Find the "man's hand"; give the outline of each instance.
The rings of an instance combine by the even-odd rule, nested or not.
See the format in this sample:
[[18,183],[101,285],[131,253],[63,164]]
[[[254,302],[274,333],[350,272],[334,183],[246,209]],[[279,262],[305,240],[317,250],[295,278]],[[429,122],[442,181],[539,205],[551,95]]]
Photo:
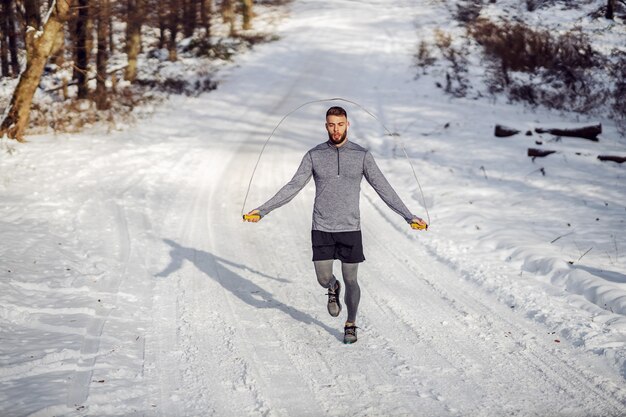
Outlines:
[[414,218],[413,218],[410,225],[411,225],[412,229],[419,230],[426,230],[428,229],[428,225],[423,219],[416,217]]
[[251,222],[255,223],[260,221],[261,220],[261,216],[259,210],[255,209],[246,214],[243,215],[243,221]]

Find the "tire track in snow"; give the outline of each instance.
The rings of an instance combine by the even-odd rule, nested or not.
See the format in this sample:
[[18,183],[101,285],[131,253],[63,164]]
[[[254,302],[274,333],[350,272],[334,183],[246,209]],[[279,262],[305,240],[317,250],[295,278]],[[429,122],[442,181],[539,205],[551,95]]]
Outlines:
[[171,270],[167,269],[156,276],[158,281],[154,305],[159,309],[154,317],[153,342],[161,348],[155,349],[152,345],[147,360],[158,374],[160,397],[158,411],[160,415],[226,415],[267,414],[262,400],[255,388],[251,366],[233,338],[233,319],[216,280],[217,272],[206,246],[207,223],[205,218],[211,189],[211,178],[218,177],[223,168],[224,153],[205,151],[186,167],[190,178],[182,189],[181,196],[195,196],[188,206],[179,205],[182,215],[182,223],[177,227],[178,231],[164,237],[170,246],[171,261],[180,265]]
[[[186,225],[184,233],[188,235],[196,270],[192,276],[192,293],[193,301],[181,316],[187,321],[186,346],[189,352],[188,360],[191,364],[189,377],[191,386],[195,392],[200,392],[211,386],[211,397],[197,402],[195,411],[201,411],[208,399],[216,415],[245,413],[259,415],[267,415],[268,409],[256,385],[257,376],[246,352],[246,344],[238,344],[235,339],[238,319],[232,312],[232,306],[223,287],[224,283],[223,270],[209,250],[203,251],[212,247],[210,243],[215,232],[208,221],[213,195],[219,195],[209,184],[217,177],[227,177],[226,170],[222,171],[223,167],[220,162],[220,170],[204,176],[201,183],[204,187],[189,219],[194,220]],[[215,375],[220,375],[220,387],[215,386]],[[205,273],[213,278],[213,282],[209,281]],[[214,338],[220,341],[215,344]],[[221,176],[217,172],[225,172]]]
[[[171,175],[182,170],[188,158],[183,149],[168,152],[171,158],[166,161],[155,161],[154,156],[161,157],[163,147],[171,149],[171,144],[157,143],[138,155],[139,160],[129,159],[131,170],[140,174],[140,179],[130,174],[125,181],[110,186],[119,191],[113,201],[125,218],[129,239],[127,263],[121,263],[122,278],[115,294],[114,306],[104,326],[101,349],[106,352],[98,355],[99,366],[94,371],[93,380],[104,383],[91,385],[89,399],[85,404],[91,415],[116,414],[120,410],[143,410],[154,413],[156,406],[154,399],[154,384],[150,378],[151,366],[145,361],[150,355],[146,340],[150,333],[148,324],[155,292],[155,281],[152,274],[158,249],[162,248],[162,241],[156,238],[160,227],[172,208],[171,199],[163,198],[164,192],[172,192],[171,198],[176,195],[176,189],[170,191]],[[114,242],[111,246],[119,245],[123,254],[124,243]],[[121,390],[125,395],[118,395]],[[127,325],[134,322],[134,326]]]
[[[119,269],[110,271],[108,279],[100,280],[98,286],[99,292],[104,294],[109,302],[96,304],[96,314],[92,315],[90,322],[86,329],[82,344],[76,364],[76,371],[72,377],[67,396],[67,407],[79,407],[86,402],[89,394],[95,364],[98,358],[103,330],[113,311],[119,307],[120,299],[125,297],[119,292],[125,281],[131,276],[137,274],[137,266],[141,267],[141,255],[131,242],[131,235],[136,236],[136,230],[131,231],[129,216],[122,200],[125,195],[134,189],[141,188],[140,186],[145,179],[145,175],[139,175],[128,180],[117,194],[109,200],[103,211],[113,214],[113,221],[117,229],[117,237],[116,242],[119,246],[118,253]],[[147,230],[145,226],[148,220],[138,222],[143,226],[140,230]],[[139,277],[144,275],[139,273]]]
[[[154,398],[156,413],[163,416],[179,416],[183,415],[180,393],[183,389],[180,366],[182,354],[179,338],[181,299],[182,275],[179,271],[165,275],[159,274],[153,278],[157,280],[155,284],[153,296],[153,319],[151,331],[147,335],[147,340],[145,361],[147,365],[146,374],[148,379],[157,381],[156,387],[158,399]],[[179,198],[175,198],[171,208],[166,210],[162,220],[170,220],[161,227],[161,233],[166,234],[176,220],[171,214],[181,209],[183,222],[189,222],[190,216],[184,206],[194,187],[192,183],[196,180],[193,175],[186,176],[176,170],[172,175],[178,174],[187,180],[178,187],[179,192],[176,197],[183,197],[182,205]],[[197,165],[198,161],[194,160],[185,160],[187,168]],[[192,201],[192,209],[198,197],[197,194]]]
[[[467,383],[474,384],[473,394],[479,393],[485,382],[493,384],[502,398],[486,393],[485,399],[497,411],[507,399],[519,398],[519,392],[535,389],[534,385],[539,381],[539,388],[553,393],[545,404],[537,404],[535,399],[543,397],[540,392],[530,395],[536,402],[512,406],[530,413],[535,409],[538,416],[546,412],[537,408],[543,406],[575,415],[619,415],[624,406],[624,395],[607,380],[598,383],[599,376],[586,373],[561,345],[559,351],[535,335],[541,328],[516,317],[509,310],[495,301],[493,305],[487,305],[487,299],[437,260],[428,258],[428,254],[411,239],[374,213],[376,217],[376,238],[370,237],[373,245],[396,265],[395,271],[388,271],[390,284],[385,287],[386,297],[373,296],[412,331],[404,334],[408,336],[420,333],[429,334],[433,351],[441,355],[459,371],[459,378],[468,379]],[[409,301],[399,306],[396,300],[407,299],[406,293],[416,294],[420,300],[409,309]],[[455,337],[450,344],[450,338],[434,330],[438,327]],[[574,404],[570,410],[558,410],[558,404]],[[501,387],[517,387],[504,396],[507,390]],[[428,263],[418,264],[418,259],[428,259]],[[482,410],[475,403],[476,412]],[[427,273],[438,278],[427,278]],[[385,227],[388,233],[379,233]],[[485,363],[494,369],[485,369]],[[416,337],[415,343],[421,343]],[[560,358],[556,353],[564,354]]]
[[[99,185],[98,190],[99,197],[95,201],[107,202],[92,213],[89,221],[108,219],[114,227],[114,236],[103,235],[100,244],[109,258],[116,260],[109,271],[97,280],[94,286],[98,293],[91,292],[98,301],[96,314],[88,325],[76,365],[76,370],[68,388],[66,406],[73,409],[80,406],[84,410],[101,410],[106,407],[133,406],[139,396],[136,389],[126,389],[125,396],[115,396],[115,402],[109,398],[110,390],[115,390],[117,382],[126,385],[124,378],[133,378],[140,381],[143,376],[144,340],[141,327],[128,329],[122,323],[131,321],[137,323],[137,314],[145,304],[150,287],[147,261],[142,247],[149,246],[153,231],[149,212],[144,200],[150,189],[150,182],[182,166],[185,158],[173,158],[169,164],[150,165],[155,149],[125,148],[114,154],[102,156],[100,164],[109,168],[114,165],[117,171],[131,171],[123,179]],[[128,374],[119,371],[113,375],[108,369],[116,363]],[[113,353],[117,355],[112,365],[103,360]],[[93,380],[106,381],[106,385],[92,385]],[[92,397],[92,391],[95,387],[98,394]],[[130,357],[135,358],[131,364],[127,363]],[[99,370],[95,362],[101,362]],[[106,351],[102,352],[103,340]]]
[[[293,322],[295,320],[323,327],[323,323],[282,301],[282,297],[255,281],[260,278],[265,282],[277,282],[262,272],[248,273],[250,269],[242,255],[246,253],[247,246],[241,233],[247,225],[243,224],[239,218],[229,219],[223,222],[211,224],[211,232],[208,239],[213,252],[218,255],[213,257],[218,280],[222,287],[222,292],[229,309],[229,315],[236,324],[234,343],[239,346],[254,375],[256,390],[264,396],[268,415],[285,416],[293,415],[310,416],[321,415],[322,411],[300,369],[299,356],[294,356],[294,349],[298,344],[286,337],[283,331],[285,321]],[[237,211],[233,191],[242,189],[242,178],[233,176],[224,177],[215,193],[216,197],[230,196],[234,198],[213,199],[209,214],[214,218],[227,218]],[[248,166],[255,154],[251,152],[239,151],[225,172],[239,172],[243,166]],[[218,235],[221,239],[228,235],[226,244],[217,240]]]
[[[95,362],[100,345],[100,341],[105,323],[114,307],[105,307],[99,303],[96,308],[98,314],[93,316],[87,328],[76,364],[76,371],[72,377],[68,392],[66,406],[75,407],[82,405],[87,399]],[[113,306],[117,305],[117,299],[120,286],[127,273],[130,259],[131,243],[128,224],[124,208],[112,200],[107,211],[113,212],[118,231],[120,247],[119,259],[123,270],[112,273],[111,279],[106,280],[106,285],[101,290],[110,293],[114,301]]]

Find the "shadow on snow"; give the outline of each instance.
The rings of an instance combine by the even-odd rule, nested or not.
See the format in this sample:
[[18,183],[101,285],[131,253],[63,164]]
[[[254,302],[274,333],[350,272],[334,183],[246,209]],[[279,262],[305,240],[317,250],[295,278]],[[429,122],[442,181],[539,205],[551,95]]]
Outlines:
[[185,247],[169,239],[164,239],[165,243],[171,247],[170,253],[171,259],[169,265],[162,271],[155,275],[155,277],[166,277],[180,269],[185,260],[189,261],[200,271],[217,282],[226,290],[250,306],[261,309],[274,308],[307,325],[314,324],[322,328],[341,341],[344,334],[330,327],[306,313],[275,299],[273,295],[257,284],[232,271],[228,267],[246,270],[265,278],[287,283],[289,280],[273,277],[245,266],[198,249]]

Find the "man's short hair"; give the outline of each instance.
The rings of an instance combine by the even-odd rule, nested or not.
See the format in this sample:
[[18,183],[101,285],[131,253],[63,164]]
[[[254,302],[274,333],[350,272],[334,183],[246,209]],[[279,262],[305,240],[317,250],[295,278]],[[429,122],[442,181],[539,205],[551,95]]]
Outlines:
[[326,117],[331,116],[342,116],[347,118],[347,113],[345,109],[341,107],[337,106],[332,106],[334,107],[331,107],[327,110]]

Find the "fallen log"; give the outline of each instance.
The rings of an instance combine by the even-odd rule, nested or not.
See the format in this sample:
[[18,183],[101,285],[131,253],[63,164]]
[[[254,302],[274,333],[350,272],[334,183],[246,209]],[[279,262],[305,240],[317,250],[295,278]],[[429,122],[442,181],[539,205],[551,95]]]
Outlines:
[[622,163],[626,162],[626,157],[617,156],[609,155],[599,155],[597,158],[601,161],[611,161],[616,162],[621,164]]
[[551,150],[545,150],[533,148],[528,148],[527,155],[528,156],[533,158],[533,160],[538,157],[544,157],[556,152],[557,151]]
[[535,132],[540,133],[548,133],[557,136],[573,137],[582,138],[594,141],[598,141],[597,136],[602,133],[602,127],[602,124],[593,125],[574,128],[567,128],[563,129],[555,128],[535,128]]
[[496,137],[507,137],[515,135],[515,134],[520,133],[520,131],[512,128],[497,124],[496,123],[494,133]]

